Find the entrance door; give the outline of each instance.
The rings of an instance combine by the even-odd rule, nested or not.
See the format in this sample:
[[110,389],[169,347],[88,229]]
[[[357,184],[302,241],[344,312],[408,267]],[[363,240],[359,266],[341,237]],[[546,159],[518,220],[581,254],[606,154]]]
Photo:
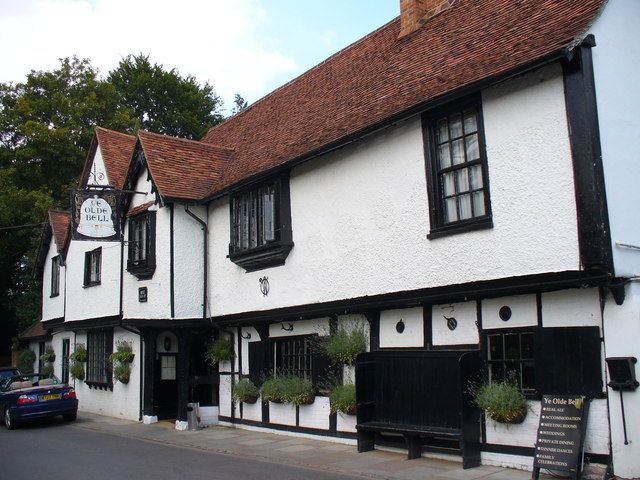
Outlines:
[[177,370],[178,355],[174,353],[159,353],[157,357],[156,372],[156,386],[154,394],[155,400],[155,409],[158,419],[171,419],[176,418],[178,406],[178,393]]

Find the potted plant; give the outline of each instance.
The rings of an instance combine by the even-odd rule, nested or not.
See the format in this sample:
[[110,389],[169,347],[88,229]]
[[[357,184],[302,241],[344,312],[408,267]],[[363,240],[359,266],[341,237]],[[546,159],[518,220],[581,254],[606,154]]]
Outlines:
[[44,363],[50,363],[52,364],[55,360],[56,357],[53,348],[50,346],[48,346],[45,351],[40,357],[40,361]]
[[358,354],[366,351],[367,339],[365,333],[359,328],[348,331],[341,328],[334,334],[330,335],[323,348],[333,364],[340,364],[353,365]]
[[309,380],[301,377],[293,376],[282,378],[282,382],[283,394],[282,392],[283,401],[295,405],[308,405],[313,403],[315,399],[315,389],[312,382]]
[[76,344],[74,352],[69,355],[70,363],[69,371],[73,379],[81,380],[85,380],[85,367],[84,365],[87,360],[87,352],[84,344]]
[[47,364],[43,364],[42,368],[40,370],[40,374],[44,375],[49,378],[53,377],[54,373],[54,367],[52,364],[48,363]]
[[240,402],[252,404],[256,403],[257,400],[260,394],[260,390],[250,380],[245,378],[241,380],[236,384],[234,386],[232,395],[235,400]]
[[119,341],[116,345],[116,352],[114,352],[110,355],[109,360],[113,367],[113,375],[115,379],[124,384],[129,382],[131,371],[131,364],[135,356],[130,342],[124,341]]
[[19,363],[18,368],[21,373],[25,374],[32,373],[34,368],[34,363],[36,359],[36,354],[30,349],[25,349],[19,356]]
[[206,359],[212,366],[222,361],[232,361],[235,357],[234,347],[230,339],[221,337],[207,344]]
[[284,400],[283,395],[284,388],[283,387],[283,377],[271,377],[264,381],[260,390],[260,394],[262,397],[263,401],[266,401],[274,403],[283,403]]
[[498,422],[508,424],[518,424],[523,422],[527,413],[527,407],[526,400],[520,389],[516,383],[511,381],[495,381],[497,382],[484,383],[476,387],[472,388],[473,402],[478,408],[484,410],[489,417]]
[[356,411],[356,389],[354,384],[346,384],[344,385],[336,385],[331,391],[329,396],[330,402],[331,413],[335,413],[339,411],[349,415],[355,415]]

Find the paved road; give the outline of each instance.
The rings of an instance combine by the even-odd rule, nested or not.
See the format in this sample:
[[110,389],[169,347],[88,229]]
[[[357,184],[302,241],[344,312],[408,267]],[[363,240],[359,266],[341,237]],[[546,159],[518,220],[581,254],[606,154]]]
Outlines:
[[313,480],[356,480],[351,477],[240,458],[187,448],[183,448],[77,428],[58,419],[51,419],[23,426],[17,430],[9,431],[0,426],[0,480],[67,480],[71,479],[106,480],[132,479],[137,480],[189,480],[193,479],[282,480],[304,479]]

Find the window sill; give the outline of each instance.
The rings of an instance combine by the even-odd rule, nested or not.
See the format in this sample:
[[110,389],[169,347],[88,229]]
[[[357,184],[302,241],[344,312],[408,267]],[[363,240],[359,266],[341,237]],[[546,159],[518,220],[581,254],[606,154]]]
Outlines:
[[54,298],[60,296],[60,294],[58,293],[54,294],[51,294],[49,298]]
[[154,274],[156,268],[155,264],[151,265],[143,264],[133,265],[129,262],[126,269],[128,272],[138,278],[138,280],[144,280],[152,278]]
[[478,219],[473,219],[469,221],[461,222],[432,229],[427,236],[428,239],[434,239],[450,235],[453,235],[478,230],[489,229],[493,228],[493,222],[491,216]]
[[106,390],[113,391],[113,383],[94,382],[90,381],[84,381],[85,385],[87,385],[90,389],[93,388],[101,390]]
[[293,242],[275,242],[248,250],[232,253],[227,256],[232,262],[250,272],[267,268],[283,265],[289,253],[293,247]]
[[101,281],[96,281],[98,282],[91,282],[87,284],[83,285],[83,288],[89,288],[95,286],[97,286],[101,284]]

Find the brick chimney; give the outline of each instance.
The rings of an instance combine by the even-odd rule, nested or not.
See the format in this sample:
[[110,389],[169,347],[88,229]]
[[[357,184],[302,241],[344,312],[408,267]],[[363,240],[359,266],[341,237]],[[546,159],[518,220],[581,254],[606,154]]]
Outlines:
[[399,39],[416,31],[429,19],[449,8],[454,4],[456,0],[400,0],[401,32],[400,30]]

